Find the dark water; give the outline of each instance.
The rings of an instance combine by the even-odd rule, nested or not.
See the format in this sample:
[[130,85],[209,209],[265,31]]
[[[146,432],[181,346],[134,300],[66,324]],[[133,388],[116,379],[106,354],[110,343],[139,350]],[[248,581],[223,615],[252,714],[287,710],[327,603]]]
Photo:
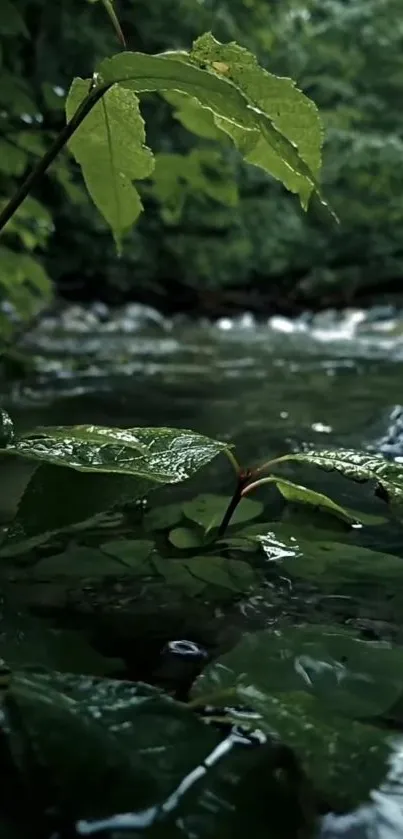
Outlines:
[[[387,312],[330,314],[293,322],[278,317],[258,326],[248,315],[237,321],[222,320],[219,324],[166,322],[156,314],[132,306],[111,316],[100,307],[85,311],[73,306],[56,318],[49,318],[25,343],[35,361],[36,371],[21,382],[2,382],[1,400],[20,428],[44,425],[88,423],[117,426],[162,425],[193,429],[235,444],[239,461],[249,466],[309,445],[365,449],[384,435],[393,407],[403,402],[403,317]],[[300,622],[351,625],[371,637],[399,644],[403,641],[403,596],[395,600],[395,580],[376,588],[373,580],[353,592],[342,584],[332,597],[297,579],[291,588],[288,580],[275,585],[269,574],[265,585],[232,603],[186,602],[186,596],[166,605],[152,595],[141,604],[137,596],[128,625],[126,611],[112,608],[107,618],[108,632],[113,623],[114,640],[108,653],[115,655],[123,651],[132,678],[150,679],[157,669],[162,645],[176,637],[190,637],[214,654],[232,648],[244,631]],[[328,494],[346,507],[385,516],[384,502],[374,496],[372,489],[334,476],[288,467],[284,474]],[[357,837],[373,835],[385,839],[403,834],[402,814],[383,813],[384,798],[342,823],[330,818],[323,825],[324,837],[340,835]],[[392,519],[388,527],[364,528],[357,533],[354,543],[403,557],[403,527]],[[3,520],[11,515],[30,473],[24,462],[3,463],[0,509]],[[231,494],[231,475],[227,464],[219,459],[180,494],[207,491]],[[261,493],[274,519],[283,514],[278,497]],[[401,758],[395,754],[393,772],[399,776]],[[288,513],[289,520],[299,526],[298,513]]]

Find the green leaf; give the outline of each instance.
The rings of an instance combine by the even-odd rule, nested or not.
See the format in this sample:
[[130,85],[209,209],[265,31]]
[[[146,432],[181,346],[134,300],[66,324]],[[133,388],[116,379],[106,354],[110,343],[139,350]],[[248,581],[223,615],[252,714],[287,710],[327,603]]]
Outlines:
[[178,527],[170,531],[169,538],[170,543],[179,549],[189,549],[201,547],[203,544],[203,538],[197,531],[190,528]]
[[322,509],[349,523],[353,524],[357,524],[357,518],[351,514],[348,510],[340,506],[327,496],[321,493],[312,490],[304,486],[298,485],[290,481],[274,476],[273,481],[279,491],[287,501],[294,503],[311,505],[317,508]]
[[337,450],[326,450],[322,451],[310,450],[300,453],[286,456],[280,460],[291,460],[316,466],[328,472],[335,471],[350,479],[359,482],[374,480],[384,488],[386,496],[392,501],[400,504],[403,500],[403,464],[388,460],[382,454],[370,454],[361,451],[341,449]]
[[235,206],[238,201],[238,190],[237,185],[220,151],[213,149],[201,149],[193,149],[188,155],[161,153],[156,155],[152,191],[161,204],[163,218],[169,223],[177,222],[181,216],[188,194],[198,194],[210,198],[227,206]]
[[33,473],[20,500],[16,514],[7,535],[6,546],[12,541],[29,539],[39,534],[48,535],[53,532],[62,530],[112,508],[123,501],[129,499],[141,498],[145,489],[145,481],[134,481],[129,475],[97,474],[70,469],[62,469],[52,464],[42,463]]
[[80,579],[104,577],[115,577],[130,573],[130,568],[113,557],[96,548],[77,545],[69,547],[62,553],[52,556],[48,556],[38,561],[33,567],[31,573],[36,579],[51,580],[60,577],[64,578],[75,577]]
[[[316,698],[305,693],[296,691],[288,693],[274,694],[261,692],[251,685],[250,689],[237,689],[238,702],[245,702],[247,706],[241,716],[242,726],[248,726],[248,708],[255,712],[249,714],[249,728],[261,730],[290,749],[318,795],[335,810],[348,811],[367,803],[371,794],[384,780],[390,760],[390,737],[380,729],[323,710],[320,703]],[[228,696],[224,692],[221,699],[219,694],[214,695],[214,704],[228,704]],[[233,716],[233,724],[240,725],[239,713]]]
[[[361,802],[382,779],[388,750],[387,739],[381,731],[351,719],[345,720],[340,714],[366,716],[388,709],[402,691],[401,651],[384,645],[360,641],[350,635],[328,627],[305,628],[299,627],[280,632],[266,631],[256,634],[246,634],[235,648],[208,666],[192,688],[192,694],[200,705],[229,706],[240,703],[260,714],[262,719],[252,719],[252,725],[278,737],[294,751],[316,787],[335,806],[336,802],[352,805]],[[242,715],[242,724],[246,723],[248,714]]]
[[102,577],[115,577],[150,574],[150,569],[148,562],[154,548],[153,542],[145,540],[117,540],[101,544],[101,548],[95,548],[77,545],[68,547],[63,553],[41,559],[36,563],[31,572],[34,577],[49,580],[59,577],[97,578]]
[[314,626],[290,628],[275,632],[271,630],[245,635],[235,649],[220,658],[219,663],[212,665],[201,678],[200,690],[211,692],[217,689],[217,679],[220,689],[230,687],[236,674],[236,686],[241,685],[246,692],[251,685],[267,694],[304,690],[315,695],[325,706],[333,709],[339,713],[356,719],[379,716],[390,710],[403,693],[403,665],[402,650],[382,642],[371,642],[362,640],[339,628]]
[[[254,54],[234,43],[220,44],[211,33],[206,33],[196,40],[191,51],[192,60],[231,81],[242,91],[252,105],[269,117],[273,128],[289,140],[307,166],[307,170],[317,179],[320,171],[323,134],[322,126],[318,111],[314,103],[299,90],[291,79],[277,77],[260,67]],[[283,146],[270,131],[262,130],[252,144],[249,137],[239,129],[233,133],[232,128],[229,132],[249,163],[256,165],[268,171],[289,189],[300,194],[302,203],[306,208],[312,188],[312,182],[303,174],[298,174],[298,168],[292,164],[292,156],[286,154]],[[225,123],[218,121],[219,127],[226,131]]]
[[196,556],[186,561],[187,569],[197,578],[208,584],[223,588],[237,592],[245,593],[252,585],[256,584],[257,578],[256,572],[251,565],[241,560],[229,559],[217,556],[207,556]]
[[15,252],[8,248],[0,247],[0,299],[5,298],[13,307],[21,319],[27,320],[33,317],[50,301],[52,293],[51,281],[40,263],[30,255]]
[[198,102],[194,99],[177,91],[163,94],[165,100],[175,108],[174,113],[175,118],[181,122],[187,130],[205,139],[212,140],[218,140],[222,143],[230,143],[230,139],[228,135],[219,128],[216,124],[213,112],[201,107]]
[[3,604],[1,608],[0,627],[0,656],[10,668],[40,667],[94,675],[106,675],[123,669],[123,662],[118,659],[106,658],[101,655],[91,646],[83,633],[64,629],[60,630],[46,622],[21,613],[12,608]]
[[257,580],[257,574],[253,568],[241,560],[233,560],[217,556],[206,555],[193,557],[185,560],[172,559],[157,557],[153,558],[153,564],[159,573],[164,576],[168,584],[181,589],[189,595],[197,595],[204,591],[207,587],[230,592],[245,593]]
[[[207,532],[219,526],[228,507],[230,499],[228,497],[209,493],[203,493],[190,501],[184,503],[182,507],[184,515],[189,519],[202,527]],[[244,523],[253,519],[262,514],[264,508],[262,503],[246,498],[240,501],[231,519],[231,525]]]
[[[119,250],[123,235],[131,226],[141,212],[142,206],[138,193],[133,184],[133,180],[146,178],[151,174],[153,167],[153,156],[145,144],[144,122],[140,115],[138,99],[133,91],[115,85],[103,95],[101,101],[97,103],[79,127],[70,141],[69,146],[81,167],[88,190],[95,204],[111,227]],[[89,80],[75,79],[70,89],[66,103],[66,118],[70,120],[89,92]]]
[[11,36],[22,35],[29,38],[29,34],[24,21],[20,13],[17,9],[15,3],[11,2],[11,0],[2,0],[0,7],[0,32],[2,36]]
[[173,503],[151,509],[147,511],[144,517],[144,526],[147,531],[162,530],[167,529],[178,523],[182,517],[182,504],[178,503]]
[[154,549],[154,543],[149,540],[131,540],[121,539],[107,542],[101,544],[100,549],[106,554],[118,559],[123,568],[122,569],[123,574],[125,567],[130,572],[134,571],[137,573],[143,569]]
[[0,448],[3,448],[13,443],[14,438],[14,428],[12,420],[8,413],[4,409],[0,409]]
[[157,690],[129,683],[90,679],[58,674],[17,674],[12,677],[4,710],[6,718],[7,744],[24,783],[29,783],[36,766],[40,767],[36,788],[41,800],[48,800],[51,794],[53,805],[60,811],[74,813],[76,818],[100,818],[122,812],[139,811],[160,804],[188,773],[204,760],[219,741],[219,737],[182,706],[162,696]]
[[124,429],[91,425],[41,427],[22,435],[6,449],[9,453],[86,472],[125,474],[143,479],[151,485],[177,483],[190,477],[220,453],[228,449],[227,445],[191,431],[179,429],[141,427]]
[[[256,89],[240,88],[243,81],[240,76],[236,84],[222,74],[195,66],[196,61],[211,66],[214,62],[213,54],[216,49],[234,49],[234,45],[222,45],[206,34],[204,43],[200,38],[189,55],[183,52],[167,53],[156,56],[125,52],[101,62],[98,69],[102,80],[107,83],[118,83],[139,93],[152,91],[163,92],[178,91],[196,99],[202,107],[212,112],[219,127],[232,137],[246,158],[253,157],[253,161],[284,183],[289,189],[300,194],[303,204],[307,204],[307,197],[316,185],[316,177],[295,146],[276,126],[264,107],[257,109],[255,99]],[[316,143],[320,150],[321,138],[313,128],[312,135],[312,148]],[[262,74],[259,78],[259,84],[265,86],[266,78]],[[311,118],[317,122],[317,113],[312,110]],[[199,54],[203,43],[203,57]],[[264,149],[263,154],[259,147],[261,143]],[[210,50],[206,49],[207,40]],[[265,73],[257,68],[260,74]]]

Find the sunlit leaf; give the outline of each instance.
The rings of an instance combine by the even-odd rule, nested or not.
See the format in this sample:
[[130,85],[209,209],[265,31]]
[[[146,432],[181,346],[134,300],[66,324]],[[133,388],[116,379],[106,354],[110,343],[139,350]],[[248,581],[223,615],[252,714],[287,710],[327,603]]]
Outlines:
[[291,460],[316,466],[329,472],[335,471],[352,480],[362,482],[373,480],[382,486],[385,496],[384,501],[388,498],[393,502],[401,503],[403,499],[403,464],[390,461],[380,454],[370,454],[366,452],[342,449],[321,451],[313,449],[287,456],[281,459]]
[[[82,168],[85,181],[90,194],[94,202],[112,228],[119,249],[124,234],[131,226],[141,212],[142,206],[138,193],[132,182],[149,176],[153,168],[153,156],[145,144],[144,122],[140,114],[138,100],[134,92],[116,85],[104,94],[101,101],[97,103],[75,133],[70,142],[70,148]],[[90,81],[75,78],[66,102],[66,118],[70,119],[88,93]]]
[[[321,121],[315,104],[299,90],[291,79],[277,77],[260,67],[254,54],[234,43],[221,45],[209,32],[197,39],[191,51],[191,58],[201,66],[207,67],[234,83],[255,107],[269,117],[274,128],[290,141],[308,167],[314,178],[318,177],[321,164],[321,149],[323,137]],[[219,127],[231,135],[248,162],[267,170],[291,190],[300,194],[302,203],[306,207],[313,184],[292,165],[291,157],[286,154],[282,145],[270,131],[262,129],[253,141],[241,130],[226,126],[224,122],[216,120]]]
[[228,447],[228,445],[188,430],[163,428],[113,428],[91,425],[61,426],[39,428],[21,435],[6,451],[27,458],[72,468],[84,472],[111,473],[131,475],[154,484],[177,483],[190,477]]
[[[298,152],[296,145],[277,127],[269,114],[265,111],[263,99],[261,109],[257,108],[253,98],[258,88],[252,91],[242,87],[243,80],[240,75],[235,84],[225,75],[195,66],[197,61],[205,67],[214,60],[214,49],[233,49],[234,45],[221,45],[208,35],[197,41],[190,55],[182,52],[173,52],[155,56],[125,52],[103,61],[98,68],[102,79],[108,83],[116,82],[137,92],[155,91],[160,92],[178,91],[196,99],[200,105],[213,113],[219,127],[232,137],[246,158],[251,155],[256,157],[256,161],[293,191],[301,193],[301,200],[306,204],[307,196],[316,186],[316,175]],[[265,154],[256,151],[260,142],[264,144]],[[264,85],[266,80],[263,75],[259,77],[260,86]],[[318,121],[316,111],[312,110],[312,120]],[[318,136],[312,142],[318,144]],[[251,57],[247,53],[247,64]]]

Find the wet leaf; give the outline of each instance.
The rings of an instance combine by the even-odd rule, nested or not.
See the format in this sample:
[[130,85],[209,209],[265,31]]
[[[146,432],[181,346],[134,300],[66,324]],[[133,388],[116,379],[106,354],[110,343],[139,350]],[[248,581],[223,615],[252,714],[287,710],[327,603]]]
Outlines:
[[91,425],[39,428],[21,435],[12,445],[7,447],[7,451],[28,458],[67,467],[85,472],[110,473],[130,475],[150,482],[149,489],[154,485],[180,482],[191,476],[220,453],[228,449],[227,445],[191,431],[165,428],[113,428]]
[[188,593],[199,594],[207,587],[213,587],[231,592],[245,593],[257,580],[256,571],[247,563],[241,560],[236,560],[215,556],[206,555],[193,557],[185,560],[172,559],[157,557],[152,560],[153,564],[160,574],[162,574],[170,585],[181,588]]
[[131,548],[131,563],[128,562],[128,553],[124,559],[108,552],[95,548],[84,546],[71,546],[61,553],[41,559],[34,566],[31,573],[36,579],[50,580],[60,577],[66,578],[73,577],[83,578],[117,577],[134,573],[142,573],[143,566],[151,550],[145,551],[143,543],[140,547],[138,556]]
[[123,568],[123,574],[125,567],[131,571],[135,569],[136,573],[148,560],[154,549],[154,543],[148,540],[131,540],[122,539],[111,541],[101,544],[100,549],[105,553],[119,560]]
[[386,494],[383,500],[389,500],[400,504],[403,500],[403,465],[395,461],[390,461],[380,454],[371,454],[359,451],[339,449],[340,450],[326,450],[322,451],[312,450],[286,456],[284,459],[291,460],[316,466],[329,472],[335,471],[352,480],[362,482],[373,480],[382,486]]
[[190,528],[180,527],[170,531],[169,536],[169,541],[175,547],[181,550],[196,548],[203,546],[203,538],[197,531]]
[[[250,688],[239,687],[236,691],[237,700],[255,712],[250,715],[250,728],[256,728],[276,738],[291,749],[319,795],[331,810],[349,810],[367,802],[370,795],[384,779],[388,765],[392,737],[381,729],[343,717],[322,708],[320,703],[315,697],[301,691],[285,692],[280,694],[264,693],[252,684]],[[248,711],[234,713],[233,719],[236,724],[248,725]],[[228,695],[223,693],[221,699],[219,694],[214,695],[214,704],[229,705]],[[256,712],[261,716],[256,719]]]
[[219,735],[206,727],[187,709],[146,686],[58,674],[17,674],[13,675],[4,706],[7,722],[7,741],[13,757],[26,783],[30,783],[36,767],[40,767],[36,789],[42,800],[50,800],[58,809],[71,814],[74,819],[110,816],[120,812],[137,811],[160,804],[182,779],[204,759],[219,741]]
[[222,587],[230,590],[245,593],[257,580],[257,574],[254,568],[245,561],[225,558],[217,556],[198,556],[190,558],[186,563],[187,567],[192,574],[199,579],[209,584]]
[[307,504],[326,511],[347,522],[352,524],[357,523],[357,518],[351,514],[348,510],[340,506],[327,496],[321,493],[312,490],[304,486],[298,485],[290,481],[277,477],[273,479],[276,486],[279,491],[287,501],[300,504]]
[[[200,495],[188,502],[184,503],[182,508],[185,516],[202,527],[207,531],[211,530],[219,526],[228,507],[230,501],[229,497],[208,493]],[[240,524],[251,520],[262,514],[264,507],[260,502],[246,498],[240,501],[231,519],[230,525]]]
[[246,690],[252,685],[267,694],[304,690],[320,699],[324,708],[331,708],[339,713],[356,719],[379,716],[389,710],[403,693],[403,651],[386,643],[361,640],[348,631],[320,625],[318,626],[290,628],[280,631],[265,631],[254,634],[246,634],[234,650],[223,656],[204,673],[198,688],[206,693],[230,687],[235,683]]
[[[293,749],[320,794],[335,806],[354,806],[364,800],[384,776],[388,754],[388,736],[382,730],[349,718],[357,709],[364,715],[388,706],[399,693],[399,652],[384,645],[361,642],[349,635],[327,627],[289,629],[275,634],[272,630],[245,636],[237,647],[208,666],[192,688],[192,696],[202,705],[234,708],[233,715],[237,724],[247,724],[248,714],[241,712],[239,705],[261,714],[261,719],[251,718],[251,725],[276,736]],[[348,657],[344,665],[335,656]]]
[[144,528],[149,531],[158,530],[163,530],[172,527],[180,521],[182,517],[182,505],[179,503],[173,503],[151,509],[147,511],[144,517]]
[[32,667],[37,666],[60,670],[67,670],[74,673],[85,673],[97,676],[104,675],[123,669],[123,662],[118,659],[107,658],[99,654],[88,642],[84,633],[57,629],[47,622],[19,612],[3,605],[1,610],[0,627],[0,657],[12,668]]
[[112,508],[123,501],[143,497],[146,485],[144,481],[135,481],[130,477],[123,475],[83,473],[75,469],[61,469],[52,464],[41,463],[33,473],[19,503],[17,512],[8,532],[5,544],[8,549],[11,542],[28,539],[39,534],[46,536],[53,532],[62,530]]

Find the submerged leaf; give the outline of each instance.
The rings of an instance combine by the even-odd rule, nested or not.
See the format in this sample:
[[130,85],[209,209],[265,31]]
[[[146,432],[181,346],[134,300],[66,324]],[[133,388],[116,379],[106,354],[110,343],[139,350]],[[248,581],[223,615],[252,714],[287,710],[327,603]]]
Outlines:
[[170,543],[175,547],[182,550],[201,547],[203,543],[203,538],[197,531],[190,528],[178,527],[170,531],[169,536]]
[[333,708],[337,712],[356,719],[379,716],[392,708],[398,698],[403,695],[403,665],[402,650],[382,642],[363,641],[344,629],[320,626],[288,628],[281,631],[266,630],[255,634],[245,634],[236,648],[220,658],[218,662],[210,666],[200,678],[198,691],[209,692],[230,687],[235,684],[247,693],[251,686],[267,694],[304,690],[320,699],[324,707]]

